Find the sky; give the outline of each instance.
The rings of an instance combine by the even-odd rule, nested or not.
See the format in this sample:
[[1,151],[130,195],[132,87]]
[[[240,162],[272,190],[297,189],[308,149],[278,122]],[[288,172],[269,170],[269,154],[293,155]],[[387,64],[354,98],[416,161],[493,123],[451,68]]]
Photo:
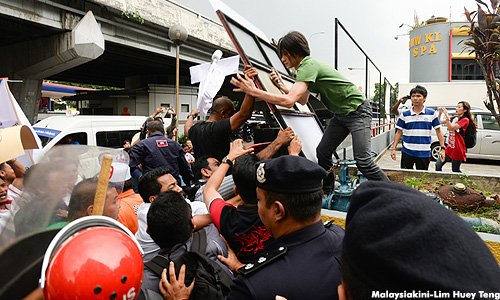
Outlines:
[[[415,24],[414,17],[416,13],[420,22],[427,20],[433,16],[451,18],[452,21],[466,21],[463,12],[465,6],[469,10],[475,10],[476,5],[474,0],[419,0],[415,1],[403,0],[308,0],[254,0],[250,1],[238,0],[220,0],[230,7],[270,37],[278,38],[293,30],[300,31],[308,38],[311,50],[311,56],[333,66],[334,60],[334,21],[337,17],[382,73],[382,77],[386,77],[392,84],[397,82],[404,83],[409,82],[409,52],[408,47],[409,39],[407,34],[411,25]],[[364,81],[365,63],[364,58],[357,49],[343,34],[339,36],[339,71],[358,85]],[[190,8],[211,19],[218,20],[208,0],[176,0],[175,2]],[[378,72],[373,72],[375,68],[371,68],[369,76],[378,77]]]

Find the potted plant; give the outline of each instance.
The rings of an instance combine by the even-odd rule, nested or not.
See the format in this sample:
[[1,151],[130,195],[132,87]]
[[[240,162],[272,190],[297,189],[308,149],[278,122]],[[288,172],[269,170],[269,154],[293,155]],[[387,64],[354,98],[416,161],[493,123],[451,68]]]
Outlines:
[[477,4],[478,8],[476,12],[469,12],[465,7],[465,15],[469,23],[469,33],[470,39],[463,44],[472,48],[471,53],[475,53],[476,60],[481,69],[487,88],[488,99],[483,103],[496,119],[497,122],[500,126],[500,116],[499,112],[500,106],[500,19],[499,8],[500,0],[490,0],[490,6],[481,0],[475,0]]

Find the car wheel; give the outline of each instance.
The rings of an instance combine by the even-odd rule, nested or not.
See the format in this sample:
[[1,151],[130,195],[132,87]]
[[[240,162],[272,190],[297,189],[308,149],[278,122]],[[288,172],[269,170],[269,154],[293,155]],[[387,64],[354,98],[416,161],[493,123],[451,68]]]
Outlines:
[[438,159],[439,155],[440,152],[442,148],[439,143],[433,143],[431,146],[431,159],[432,161],[436,161]]

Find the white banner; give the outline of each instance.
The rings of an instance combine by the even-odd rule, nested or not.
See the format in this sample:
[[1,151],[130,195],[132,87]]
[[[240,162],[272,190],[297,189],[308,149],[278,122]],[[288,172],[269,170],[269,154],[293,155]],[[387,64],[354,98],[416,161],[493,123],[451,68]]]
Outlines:
[[[27,125],[32,132],[39,149],[41,149],[41,141],[28,120],[18,103],[9,89],[7,81],[5,79],[0,82],[0,108],[0,128],[11,127],[17,125]],[[17,158],[25,167],[29,167],[33,164],[37,162],[41,155],[41,150],[34,149],[36,150],[26,150],[24,155]]]

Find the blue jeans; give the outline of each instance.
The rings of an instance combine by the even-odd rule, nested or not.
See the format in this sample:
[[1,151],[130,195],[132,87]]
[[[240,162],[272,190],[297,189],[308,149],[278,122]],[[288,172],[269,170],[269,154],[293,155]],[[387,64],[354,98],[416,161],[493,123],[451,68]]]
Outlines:
[[136,169],[132,172],[131,176],[133,179],[133,189],[135,193],[138,193],[138,185],[139,179],[142,175],[142,173],[140,169],[138,168],[134,168]]
[[325,170],[329,170],[332,165],[332,156],[337,147],[345,140],[350,132],[352,136],[352,146],[354,157],[358,169],[368,180],[373,180],[390,181],[385,174],[374,162],[371,153],[371,122],[372,118],[371,105],[367,99],[365,102],[359,106],[357,110],[345,116],[335,115],[330,121],[316,150],[319,165],[322,166]]
[[442,168],[445,163],[451,161],[452,165],[452,172],[456,172],[461,173],[460,168],[462,161],[460,160],[452,160],[449,156],[445,156],[445,160],[443,161],[442,162],[441,157],[438,158],[436,162],[435,169],[437,171],[442,171]]

